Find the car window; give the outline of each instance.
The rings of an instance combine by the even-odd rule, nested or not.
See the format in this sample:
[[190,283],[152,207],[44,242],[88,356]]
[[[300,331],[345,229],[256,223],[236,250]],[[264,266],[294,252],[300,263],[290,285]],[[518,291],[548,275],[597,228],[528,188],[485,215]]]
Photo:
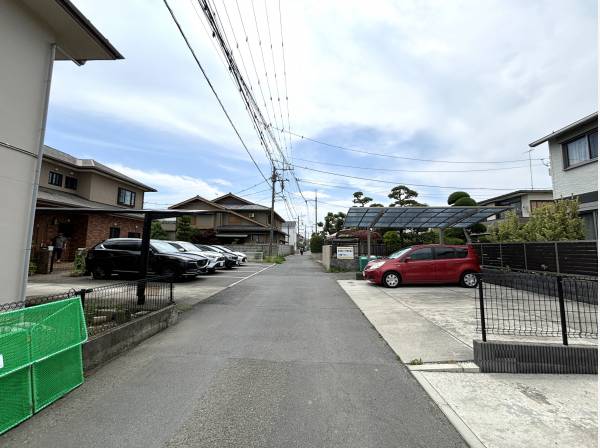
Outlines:
[[390,254],[388,258],[393,259],[398,259],[412,249],[412,247],[406,247],[408,248],[401,249],[391,254]]
[[454,248],[448,247],[435,247],[434,250],[436,259],[451,259],[456,258],[455,253],[456,255],[456,252]]
[[467,258],[468,256],[468,250],[465,248],[457,248],[456,251],[456,258]]
[[140,251],[141,249],[141,242],[139,241],[124,241],[119,243],[118,248],[119,249],[123,250],[136,251]]
[[153,249],[157,251],[159,253],[179,253],[179,250],[170,244],[164,241],[160,241],[156,240],[151,243]]
[[421,248],[423,249],[418,249],[411,253],[410,255],[410,259],[413,260],[429,260],[433,259],[433,256],[431,248]]
[[114,241],[106,242],[103,244],[105,248],[109,249],[118,250],[128,250],[126,247],[128,241],[115,240]]

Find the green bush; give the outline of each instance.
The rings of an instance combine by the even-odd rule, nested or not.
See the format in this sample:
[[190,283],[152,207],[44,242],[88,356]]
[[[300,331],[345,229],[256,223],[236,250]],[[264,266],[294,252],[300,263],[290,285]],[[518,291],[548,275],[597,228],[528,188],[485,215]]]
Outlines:
[[85,258],[86,254],[84,250],[78,250],[75,256],[74,261],[74,273],[78,274],[82,274],[86,271]]
[[286,261],[285,257],[281,256],[282,255],[278,255],[276,256],[267,256],[263,258],[263,261],[267,263],[270,263],[281,264]]
[[28,273],[30,276],[36,273],[38,267],[36,262],[32,260],[30,260],[29,265]]
[[321,253],[322,251],[322,247],[324,243],[324,238],[322,235],[318,234],[314,234],[311,236],[310,243],[310,248],[311,252],[316,253]]

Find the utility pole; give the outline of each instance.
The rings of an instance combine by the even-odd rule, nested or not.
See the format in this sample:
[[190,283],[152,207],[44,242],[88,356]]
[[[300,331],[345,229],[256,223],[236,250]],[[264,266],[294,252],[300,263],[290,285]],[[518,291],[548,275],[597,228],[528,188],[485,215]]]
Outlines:
[[300,216],[297,216],[297,228],[295,234],[296,232],[296,245],[295,249],[297,250],[299,248],[299,244],[300,226]]
[[272,184],[271,208],[270,215],[270,227],[269,250],[269,256],[272,256],[272,250],[274,235],[274,214],[275,192],[275,187],[277,178],[277,174],[275,166],[273,165],[271,178]]
[[317,211],[318,207],[317,202],[317,191],[315,188],[315,234],[319,233],[318,232],[318,228],[317,221],[318,223],[317,216]]

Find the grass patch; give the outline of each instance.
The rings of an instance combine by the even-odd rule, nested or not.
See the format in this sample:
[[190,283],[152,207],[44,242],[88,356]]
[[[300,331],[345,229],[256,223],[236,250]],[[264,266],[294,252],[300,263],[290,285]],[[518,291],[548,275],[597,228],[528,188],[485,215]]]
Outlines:
[[286,260],[284,256],[279,255],[277,256],[267,256],[263,258],[263,262],[267,263],[282,264]]
[[416,358],[412,360],[407,364],[414,365],[422,365],[423,363],[422,359],[420,358]]

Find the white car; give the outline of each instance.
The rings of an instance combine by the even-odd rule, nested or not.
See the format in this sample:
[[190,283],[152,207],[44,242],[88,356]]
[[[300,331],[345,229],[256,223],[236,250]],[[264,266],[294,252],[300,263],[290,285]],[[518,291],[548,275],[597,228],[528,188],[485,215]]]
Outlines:
[[237,256],[238,258],[239,264],[243,263],[247,261],[247,255],[241,252],[233,251],[223,246],[217,245],[211,245],[223,251],[231,253]]
[[218,268],[223,268],[225,265],[225,258],[224,256],[211,251],[203,251],[190,242],[182,241],[169,241],[168,243],[177,248],[180,252],[184,252],[202,255],[209,260],[207,267],[207,271],[210,273],[214,273]]

